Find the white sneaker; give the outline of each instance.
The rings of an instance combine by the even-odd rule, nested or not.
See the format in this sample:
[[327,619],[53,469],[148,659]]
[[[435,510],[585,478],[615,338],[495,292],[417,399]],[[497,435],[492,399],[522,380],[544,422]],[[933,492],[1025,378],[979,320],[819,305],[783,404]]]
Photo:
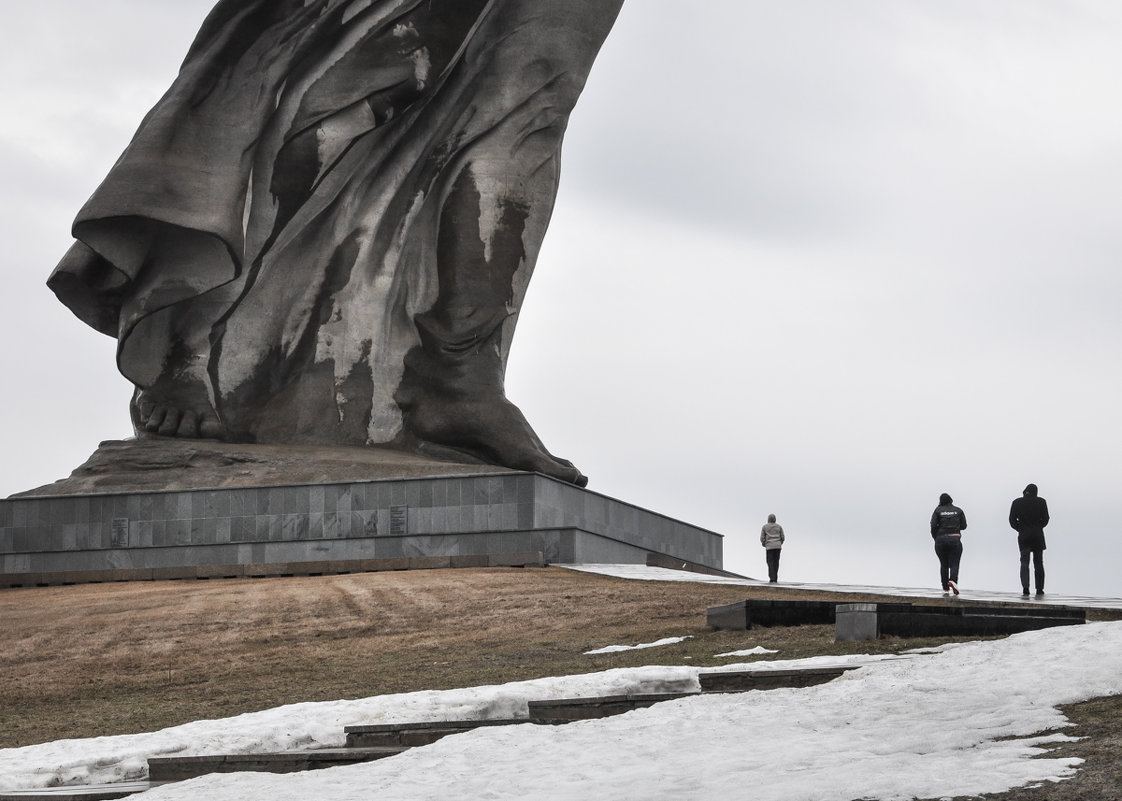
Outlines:
[[943,592],[943,596],[945,597],[949,597],[950,595],[950,591],[948,590],[944,590]]
[[960,593],[956,583],[953,581],[949,581],[948,584],[951,590],[955,596],[958,596]]

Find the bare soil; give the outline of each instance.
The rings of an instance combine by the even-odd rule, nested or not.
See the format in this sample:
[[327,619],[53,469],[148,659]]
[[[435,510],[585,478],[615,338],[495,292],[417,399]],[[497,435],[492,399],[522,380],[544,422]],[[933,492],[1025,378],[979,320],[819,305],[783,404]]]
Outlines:
[[1122,695],[1091,700],[1080,704],[1059,707],[1074,726],[1063,733],[1082,739],[1077,742],[1056,746],[1046,755],[1050,758],[1073,757],[1085,759],[1074,779],[1055,783],[1050,782],[1034,787],[1017,789],[998,794],[986,794],[976,797],[990,801],[1122,801]]
[[[462,687],[649,664],[712,666],[728,662],[713,655],[759,645],[779,651],[783,658],[850,653],[892,653],[948,640],[886,638],[876,642],[835,643],[833,626],[757,628],[744,632],[714,631],[706,626],[706,608],[751,597],[850,601],[889,600],[885,596],[803,593],[781,587],[740,587],[691,583],[630,581],[554,568],[408,571],[318,577],[106,584],[0,590],[0,748],[71,738],[149,731],[194,720],[229,716],[294,702],[366,697],[379,694]],[[1061,801],[1119,799],[1122,704],[1112,697],[1065,709],[1082,740],[1053,751],[1088,760],[1075,781],[990,796],[1007,801]],[[640,643],[686,635],[682,644],[593,656],[584,652],[608,645]],[[1088,617],[1121,617],[1100,611]]]

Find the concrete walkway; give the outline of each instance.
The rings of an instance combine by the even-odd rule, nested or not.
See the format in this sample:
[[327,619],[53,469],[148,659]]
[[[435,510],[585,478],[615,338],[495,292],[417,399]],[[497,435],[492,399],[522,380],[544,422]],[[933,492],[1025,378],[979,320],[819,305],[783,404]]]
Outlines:
[[[718,576],[633,564],[586,565],[550,565],[581,571],[635,580],[695,582],[754,587],[788,589],[812,592],[871,594],[914,598],[943,599],[941,590],[928,588],[798,583],[782,581],[776,585],[755,579]],[[1025,598],[1015,592],[1000,592],[965,588],[957,599],[961,601],[1072,606],[1087,608],[1122,610],[1122,598],[1100,598],[1066,595],[1046,595],[1043,599]]]

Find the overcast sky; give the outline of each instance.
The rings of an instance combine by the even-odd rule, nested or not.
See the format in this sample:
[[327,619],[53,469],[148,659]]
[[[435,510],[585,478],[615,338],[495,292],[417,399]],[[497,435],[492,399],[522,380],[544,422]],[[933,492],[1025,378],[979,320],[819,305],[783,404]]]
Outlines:
[[[758,528],[774,512],[788,532],[780,579],[938,586],[927,522],[941,492],[949,492],[968,515],[961,587],[1019,590],[1017,545],[1006,519],[1009,503],[1032,480],[1050,503],[1049,588],[1062,593],[1119,595],[1122,373],[1122,227],[1122,7],[1114,0],[705,0],[629,0],[595,67],[566,138],[560,199],[515,337],[506,388],[548,445],[590,475],[590,489],[723,533],[727,569],[766,576]],[[114,341],[83,326],[43,284],[68,245],[70,222],[170,81],[212,0],[39,0],[7,7],[0,45],[5,100],[0,125],[3,419],[0,497],[65,477],[104,440],[129,436],[129,385],[114,371]]]

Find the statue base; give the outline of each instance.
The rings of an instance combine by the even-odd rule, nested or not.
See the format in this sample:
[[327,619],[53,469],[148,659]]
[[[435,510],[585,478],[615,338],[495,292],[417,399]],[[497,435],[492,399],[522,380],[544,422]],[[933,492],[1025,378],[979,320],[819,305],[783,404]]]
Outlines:
[[237,445],[216,442],[152,439],[106,443],[68,479],[0,501],[0,587],[108,581],[338,573],[391,569],[597,563],[653,563],[721,573],[723,536],[539,474],[461,463],[388,449]]

